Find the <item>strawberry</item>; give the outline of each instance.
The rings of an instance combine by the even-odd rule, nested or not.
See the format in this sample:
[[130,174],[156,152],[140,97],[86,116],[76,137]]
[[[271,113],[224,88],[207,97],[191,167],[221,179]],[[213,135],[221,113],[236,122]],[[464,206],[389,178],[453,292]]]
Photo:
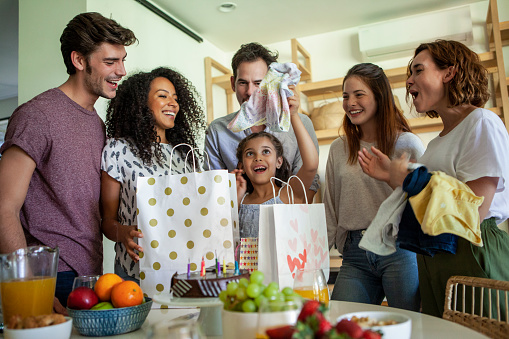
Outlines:
[[342,320],[336,324],[336,331],[339,333],[345,333],[347,334],[354,339],[358,339],[362,338],[363,335],[363,331],[361,327],[356,323],[347,319]]
[[298,317],[298,320],[303,322],[310,316],[315,314],[320,311],[321,302],[314,300],[308,300],[310,301],[306,301],[302,308],[302,309]]
[[319,320],[318,325],[315,334],[318,338],[320,338],[326,334],[326,333],[332,329],[332,326],[329,321],[322,316],[318,318],[320,319]]
[[379,332],[377,332],[370,330],[365,330],[363,333],[362,338],[365,339],[381,339],[382,336],[381,335]]
[[283,326],[266,330],[266,334],[268,335],[270,339],[291,339],[293,334],[295,330],[293,326],[289,325],[285,325],[287,326]]

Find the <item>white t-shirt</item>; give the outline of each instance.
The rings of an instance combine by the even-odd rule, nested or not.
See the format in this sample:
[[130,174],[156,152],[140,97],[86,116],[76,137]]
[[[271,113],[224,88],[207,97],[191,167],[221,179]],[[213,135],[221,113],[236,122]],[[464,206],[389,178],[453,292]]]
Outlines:
[[[137,157],[133,153],[130,146],[125,140],[109,138],[106,142],[101,161],[101,170],[105,171],[110,176],[121,184],[118,216],[118,220],[121,225],[137,225],[136,183],[138,177],[155,176],[168,175],[170,170],[170,156],[173,146],[168,144],[161,144],[163,163],[162,165],[156,162],[155,157],[151,166],[147,166]],[[127,253],[125,246],[118,241],[115,245],[116,258],[115,262],[120,265],[128,275],[139,279],[139,264],[134,262]],[[171,174],[182,174],[187,166],[187,172],[190,171],[180,153],[176,150],[172,159]]]
[[459,124],[453,130],[443,137],[439,136],[430,141],[425,152],[419,161],[427,166],[429,171],[441,171],[465,183],[484,177],[495,177],[499,178],[496,192],[486,218],[495,217],[498,224],[509,218],[509,190],[508,186],[509,174],[509,135],[501,119],[493,112],[482,108],[478,108],[473,111]]

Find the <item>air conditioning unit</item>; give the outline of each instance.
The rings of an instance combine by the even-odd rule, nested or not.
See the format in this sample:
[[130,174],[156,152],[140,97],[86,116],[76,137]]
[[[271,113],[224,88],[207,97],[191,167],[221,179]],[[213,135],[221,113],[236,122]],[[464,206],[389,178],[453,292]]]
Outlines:
[[459,41],[467,45],[471,44],[473,39],[472,32],[472,22],[469,5],[456,8],[411,16],[359,27],[359,46],[364,61],[376,61],[397,58],[407,56],[411,56],[420,43],[433,41],[437,39],[443,39]]

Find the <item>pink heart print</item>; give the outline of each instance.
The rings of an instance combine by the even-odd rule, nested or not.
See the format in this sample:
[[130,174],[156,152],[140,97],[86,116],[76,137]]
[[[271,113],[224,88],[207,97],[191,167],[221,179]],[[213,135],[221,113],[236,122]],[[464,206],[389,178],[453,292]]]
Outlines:
[[318,235],[318,231],[316,230],[311,229],[311,237],[314,244],[317,240]]
[[290,220],[290,225],[293,230],[298,233],[298,223],[297,219],[293,219],[295,220]]
[[295,238],[293,239],[288,240],[288,244],[291,250],[294,252],[297,250],[297,239]]
[[303,212],[308,213],[308,206],[303,204],[304,205],[299,205],[299,207]]

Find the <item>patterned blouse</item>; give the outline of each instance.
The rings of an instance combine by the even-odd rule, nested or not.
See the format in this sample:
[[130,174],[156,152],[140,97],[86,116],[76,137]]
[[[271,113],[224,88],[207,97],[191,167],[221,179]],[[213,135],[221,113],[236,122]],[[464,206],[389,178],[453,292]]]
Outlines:
[[[149,166],[145,165],[141,160],[133,154],[131,147],[125,140],[109,138],[106,142],[103,152],[101,163],[101,169],[121,184],[118,215],[118,222],[122,225],[137,225],[136,183],[138,177],[157,176],[168,175],[170,170],[169,162],[173,146],[169,144],[161,144],[162,152],[163,164],[158,164],[154,157],[153,165]],[[125,272],[130,276],[139,279],[139,264],[134,262],[128,254],[125,247],[121,242],[116,242],[115,249],[116,255],[115,264],[120,265]],[[176,151],[172,159],[171,174],[182,174],[186,168],[186,172],[193,171],[185,164],[185,160],[180,152]]]

